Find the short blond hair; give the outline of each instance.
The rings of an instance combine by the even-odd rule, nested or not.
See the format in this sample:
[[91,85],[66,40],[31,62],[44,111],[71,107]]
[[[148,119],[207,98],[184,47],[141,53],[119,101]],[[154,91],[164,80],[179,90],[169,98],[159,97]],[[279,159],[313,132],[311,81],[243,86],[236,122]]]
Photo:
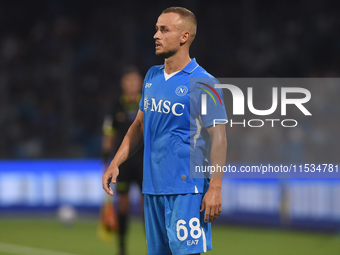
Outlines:
[[194,31],[192,35],[191,36],[191,43],[194,39],[196,34],[197,20],[194,14],[189,10],[183,7],[170,7],[163,10],[162,14],[163,13],[174,13],[179,14],[179,16],[183,19],[190,21],[194,26]]
[[176,13],[180,15],[182,17],[180,18],[189,19],[196,27],[197,25],[197,20],[194,14],[189,10],[183,7],[170,7],[163,10],[162,14],[163,13]]

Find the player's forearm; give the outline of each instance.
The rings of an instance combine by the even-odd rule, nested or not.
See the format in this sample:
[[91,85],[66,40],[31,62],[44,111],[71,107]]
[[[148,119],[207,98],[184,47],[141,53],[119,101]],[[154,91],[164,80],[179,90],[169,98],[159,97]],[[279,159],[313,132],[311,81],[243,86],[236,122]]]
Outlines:
[[211,166],[214,166],[215,171],[211,173],[211,177],[210,186],[211,187],[221,188],[222,179],[223,175],[223,171],[219,171],[225,166],[227,150],[227,141],[225,131],[225,126],[223,125],[217,125],[219,126],[217,130],[216,129],[212,132],[211,133],[211,139],[210,156]]
[[137,151],[141,146],[143,142],[143,124],[137,121],[135,121],[130,127],[125,136],[116,154],[111,163],[112,164],[114,164],[119,167],[121,164]]
[[227,149],[227,141],[228,140],[224,139],[212,144],[211,145],[210,158],[211,162],[211,166],[214,166],[215,171],[211,173],[211,180],[210,184],[217,185],[222,182],[221,181],[223,176],[223,171],[219,171],[225,166]]

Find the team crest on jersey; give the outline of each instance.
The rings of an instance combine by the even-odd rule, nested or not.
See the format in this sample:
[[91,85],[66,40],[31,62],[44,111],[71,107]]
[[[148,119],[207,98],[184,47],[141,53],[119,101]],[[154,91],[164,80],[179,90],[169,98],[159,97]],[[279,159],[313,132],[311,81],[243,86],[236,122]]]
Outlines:
[[188,92],[188,88],[186,86],[182,85],[178,87],[177,87],[175,91],[175,93],[179,96],[185,96]]
[[148,111],[147,110],[149,106],[150,105],[149,100],[147,96],[148,95],[145,95],[144,100],[144,111]]

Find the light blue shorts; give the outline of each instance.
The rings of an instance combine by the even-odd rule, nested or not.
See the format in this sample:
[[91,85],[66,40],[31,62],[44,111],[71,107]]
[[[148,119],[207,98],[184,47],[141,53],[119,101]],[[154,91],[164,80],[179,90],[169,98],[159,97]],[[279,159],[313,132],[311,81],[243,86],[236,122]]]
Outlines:
[[212,250],[211,223],[204,223],[204,212],[200,213],[201,204],[204,194],[163,195],[144,195],[145,221],[148,255],[179,255],[201,253]]

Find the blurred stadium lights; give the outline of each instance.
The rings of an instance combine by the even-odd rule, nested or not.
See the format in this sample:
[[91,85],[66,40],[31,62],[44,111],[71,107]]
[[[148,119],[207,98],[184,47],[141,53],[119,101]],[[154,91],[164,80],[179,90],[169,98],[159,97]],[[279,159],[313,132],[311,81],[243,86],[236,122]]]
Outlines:
[[[253,224],[269,226],[279,226],[326,230],[340,230],[340,224],[340,181],[329,179],[224,179],[223,192],[223,208],[220,221],[243,224]],[[99,208],[102,204],[104,199],[104,193],[101,187],[101,181],[102,165],[101,160],[95,159],[91,160],[46,160],[0,161],[0,214],[57,213],[58,208],[67,205],[78,209],[80,213],[98,212]],[[138,212],[140,204],[140,197],[136,186],[131,191],[130,201],[132,205],[132,211]]]

